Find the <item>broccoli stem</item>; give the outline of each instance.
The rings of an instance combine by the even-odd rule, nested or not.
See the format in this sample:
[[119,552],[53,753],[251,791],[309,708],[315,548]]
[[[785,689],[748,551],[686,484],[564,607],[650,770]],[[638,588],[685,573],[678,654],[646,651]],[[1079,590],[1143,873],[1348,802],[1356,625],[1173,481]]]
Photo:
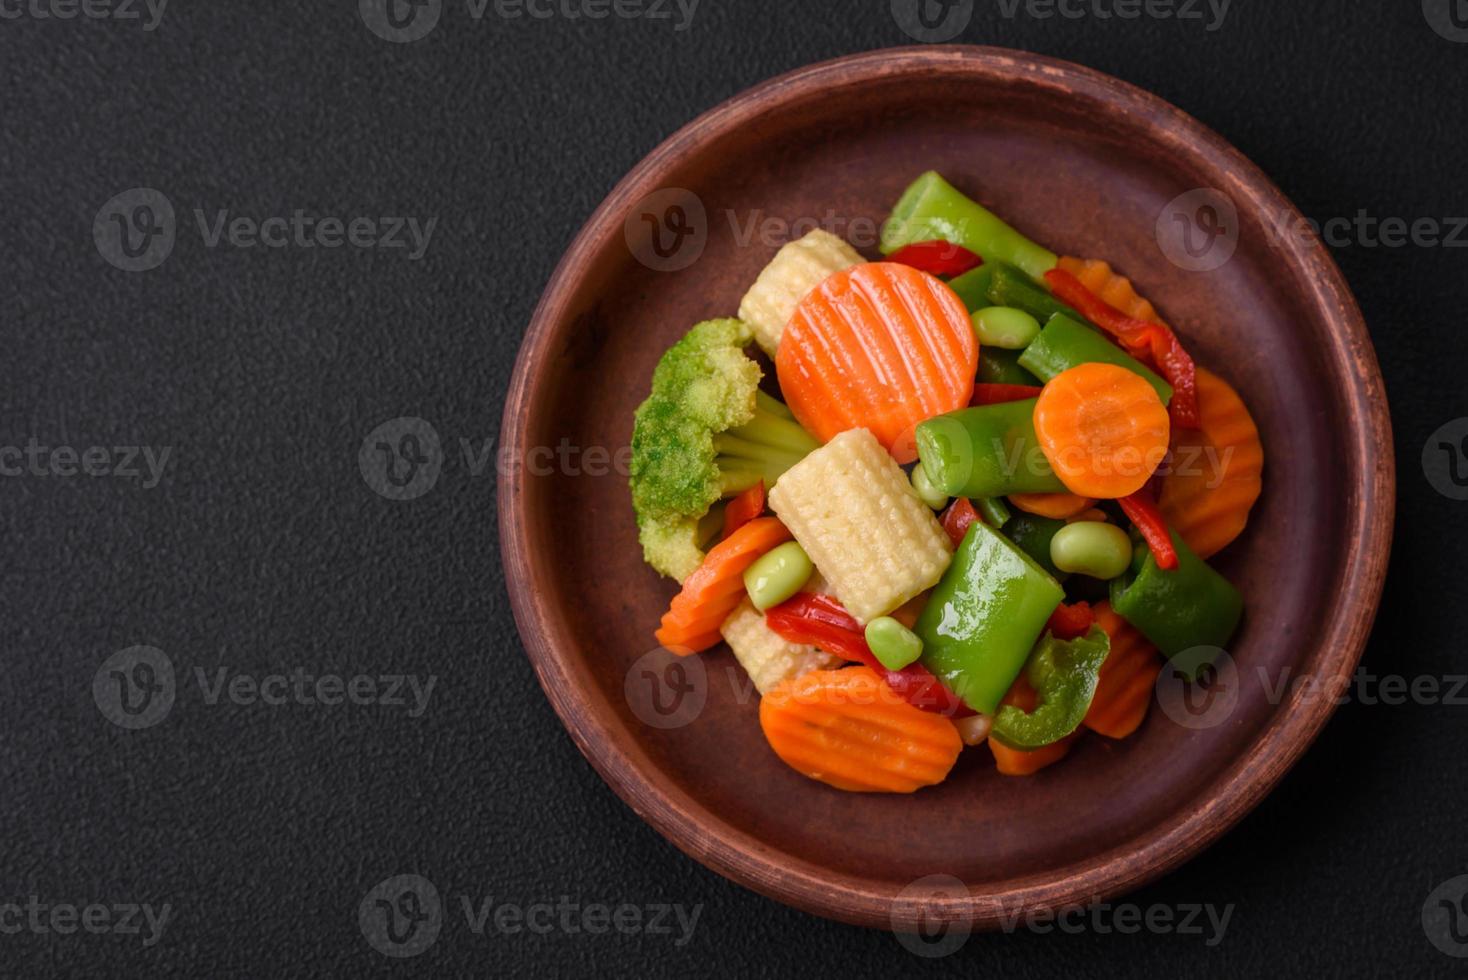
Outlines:
[[748,489],[763,479],[767,488],[772,487],[782,474],[819,446],[818,442],[795,422],[779,413],[789,411],[761,392],[757,397],[754,417],[745,424],[714,436],[714,444],[717,454],[716,465],[720,472],[723,496],[732,496]]
[[761,390],[757,390],[756,395],[757,412],[761,408],[767,413],[778,417],[793,421],[795,417],[788,407],[773,397]]

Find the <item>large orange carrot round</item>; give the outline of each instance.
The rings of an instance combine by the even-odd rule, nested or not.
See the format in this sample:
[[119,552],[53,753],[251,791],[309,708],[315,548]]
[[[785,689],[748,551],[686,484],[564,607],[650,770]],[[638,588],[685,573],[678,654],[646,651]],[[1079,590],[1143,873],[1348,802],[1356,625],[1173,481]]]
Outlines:
[[1068,490],[1077,495],[1101,499],[1114,499],[1129,496],[1142,488],[1166,456],[1170,431],[1168,411],[1151,385],[1140,376],[1123,367],[1101,363],[1083,363],[1060,374],[1046,383],[1034,409],[1034,425],[1041,449]]
[[681,592],[674,598],[655,635],[661,646],[684,656],[707,649],[720,641],[719,627],[738,606],[745,594],[743,573],[759,557],[791,537],[789,530],[775,517],[752,519],[709,551],[703,562],[684,583]]
[[[992,737],[986,742],[995,758],[998,771],[1003,775],[1020,776],[1031,775],[1063,759],[1080,735],[1075,733],[1055,743],[1035,750],[1023,751],[1004,746]],[[1035,708],[1038,696],[1022,671],[1002,701],[1000,705],[1013,705],[1028,713]]]
[[1160,653],[1142,634],[1119,617],[1105,601],[1093,607],[1097,623],[1111,639],[1111,649],[1100,673],[1097,689],[1084,721],[1085,726],[1108,738],[1121,739],[1131,735],[1145,719],[1163,663]]
[[967,406],[973,392],[979,349],[964,303],[941,280],[915,269],[890,262],[859,265],[829,277],[801,301],[782,334],[776,358],[778,379],[789,408],[804,427],[824,442],[849,429],[867,427],[900,463],[916,459],[913,431],[919,422]]
[[839,670],[815,672],[784,682],[761,699],[759,721],[770,746],[787,765],[806,776],[845,791],[907,793],[944,781],[962,749],[962,740],[954,723],[946,717],[916,708],[895,694],[872,669],[862,666]]
[[1264,455],[1257,428],[1238,393],[1218,376],[1200,368],[1197,373],[1201,429],[1175,432],[1171,473],[1165,481],[1158,501],[1164,517],[1199,557],[1207,559],[1233,541],[1246,526],[1249,514],[1261,492]]
[[1018,509],[1035,515],[1058,520],[1066,520],[1088,511],[1096,502],[1094,499],[1066,493],[1035,493],[1033,494],[1012,494],[1006,499]]

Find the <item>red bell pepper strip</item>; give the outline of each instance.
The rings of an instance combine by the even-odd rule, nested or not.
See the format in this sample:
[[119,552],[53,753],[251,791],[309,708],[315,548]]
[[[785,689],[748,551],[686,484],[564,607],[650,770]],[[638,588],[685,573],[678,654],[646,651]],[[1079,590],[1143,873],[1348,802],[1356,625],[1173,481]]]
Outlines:
[[765,490],[764,481],[760,480],[757,484],[733,498],[726,507],[724,515],[723,538],[726,539],[741,527],[762,514],[765,509]]
[[1042,387],[1024,385],[989,383],[977,383],[975,387],[970,406],[984,406],[1025,400],[1038,397],[1042,391]]
[[888,257],[886,261],[906,265],[937,276],[957,276],[980,266],[984,262],[978,255],[960,246],[944,240],[932,240],[910,244],[903,247]]
[[941,519],[941,525],[950,538],[955,549],[960,546],[970,526],[981,519],[969,498],[958,498],[949,507]]
[[1050,632],[1058,639],[1067,641],[1086,635],[1095,621],[1095,615],[1089,604],[1084,601],[1069,605],[1063,603],[1056,608],[1047,625]]
[[1111,335],[1133,356],[1150,363],[1173,387],[1174,394],[1169,407],[1173,423],[1181,428],[1196,429],[1200,427],[1197,398],[1196,365],[1174,333],[1163,325],[1130,317],[1110,305],[1093,293],[1071,273],[1057,268],[1045,273],[1045,279],[1055,296]]
[[792,643],[815,645],[828,652],[872,668],[900,698],[923,710],[956,718],[972,716],[974,712],[966,706],[936,677],[918,662],[898,671],[889,670],[878,661],[866,643],[861,625],[833,597],[801,593],[786,602],[767,611],[766,621],[771,630]]
[[1125,514],[1137,528],[1148,545],[1160,569],[1174,572],[1179,566],[1179,559],[1164,519],[1156,503],[1144,490],[1118,501]]

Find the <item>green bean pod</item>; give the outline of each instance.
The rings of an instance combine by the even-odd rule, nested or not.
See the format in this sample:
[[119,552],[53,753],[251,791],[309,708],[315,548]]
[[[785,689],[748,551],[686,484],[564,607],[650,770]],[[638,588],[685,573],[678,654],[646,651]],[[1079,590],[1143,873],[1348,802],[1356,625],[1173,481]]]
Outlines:
[[906,245],[933,240],[943,240],[962,246],[988,262],[1008,262],[1037,278],[1057,265],[1058,259],[1054,253],[1030,240],[979,204],[961,193],[934,171],[929,171],[916,179],[901,196],[881,232],[880,249],[884,255],[890,255]]
[[1056,315],[1049,320],[1039,334],[1019,356],[1017,363],[1046,382],[1069,369],[1085,363],[1105,363],[1122,367],[1144,378],[1156,391],[1165,406],[1173,395],[1173,388],[1158,375],[1094,329],[1063,315]]

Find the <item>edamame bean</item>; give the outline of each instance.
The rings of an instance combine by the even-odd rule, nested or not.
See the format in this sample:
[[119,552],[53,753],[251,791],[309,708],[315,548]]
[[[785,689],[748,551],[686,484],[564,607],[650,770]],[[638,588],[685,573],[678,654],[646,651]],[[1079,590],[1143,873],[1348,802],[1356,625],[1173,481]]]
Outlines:
[[913,469],[910,477],[913,488],[920,500],[927,506],[935,511],[943,509],[948,503],[949,497],[934,485],[920,462]]
[[1057,531],[1050,544],[1050,560],[1060,570],[1106,580],[1118,577],[1126,571],[1132,560],[1132,543],[1126,532],[1118,526],[1100,522],[1085,521],[1069,524]]
[[761,612],[780,604],[794,596],[810,578],[814,570],[813,562],[797,542],[789,541],[771,550],[751,564],[744,574],[744,580],[751,603]]
[[974,313],[971,319],[979,344],[1009,350],[1021,350],[1029,346],[1040,333],[1041,328],[1037,319],[1025,311],[1010,307],[987,307]]
[[921,656],[923,645],[922,639],[894,618],[883,616],[873,620],[865,627],[865,639],[873,654],[881,664],[890,670],[901,670],[914,662]]

